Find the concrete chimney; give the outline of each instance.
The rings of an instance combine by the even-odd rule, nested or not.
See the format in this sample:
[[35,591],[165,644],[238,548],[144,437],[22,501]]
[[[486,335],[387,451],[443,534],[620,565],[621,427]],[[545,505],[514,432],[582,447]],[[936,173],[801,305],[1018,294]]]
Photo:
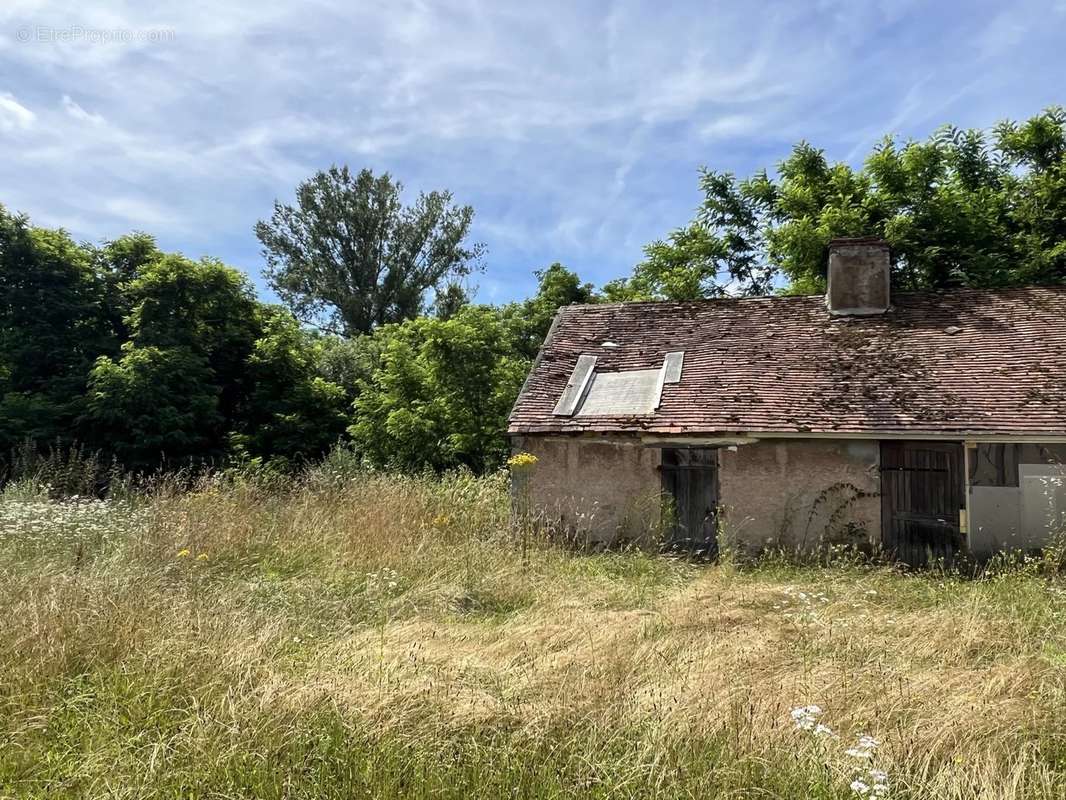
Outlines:
[[881,239],[873,237],[841,238],[831,240],[828,246],[828,270],[826,302],[830,315],[874,315],[886,312],[890,304],[890,252],[888,243]]

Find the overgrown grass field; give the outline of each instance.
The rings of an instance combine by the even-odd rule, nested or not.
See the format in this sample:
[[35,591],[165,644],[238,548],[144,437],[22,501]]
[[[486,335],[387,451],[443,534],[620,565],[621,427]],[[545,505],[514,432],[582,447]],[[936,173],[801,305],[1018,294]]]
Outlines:
[[353,473],[326,465],[290,483],[215,478],[190,491],[157,490],[106,500],[54,500],[32,482],[8,487],[0,506],[0,796],[148,798],[550,797],[749,798],[1066,798],[1066,584],[1045,561],[1001,567],[978,579],[850,563],[803,567],[780,559],[702,566],[635,552],[585,555],[512,529],[505,477],[427,479]]

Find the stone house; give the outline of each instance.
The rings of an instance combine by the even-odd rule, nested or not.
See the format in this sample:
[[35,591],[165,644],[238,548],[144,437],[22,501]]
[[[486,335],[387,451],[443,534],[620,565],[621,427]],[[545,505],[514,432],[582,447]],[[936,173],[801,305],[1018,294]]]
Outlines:
[[590,542],[659,541],[668,546],[714,552],[724,539],[749,549],[776,546],[807,548],[838,542],[877,546],[915,565],[968,550],[979,556],[1004,548],[1033,549],[1066,527],[1066,287],[891,294],[888,244],[875,239],[845,239],[828,246],[828,291],[824,296],[747,298],[570,306],[561,309],[509,417],[512,450],[535,454],[537,465],[517,478],[516,491],[542,519]]

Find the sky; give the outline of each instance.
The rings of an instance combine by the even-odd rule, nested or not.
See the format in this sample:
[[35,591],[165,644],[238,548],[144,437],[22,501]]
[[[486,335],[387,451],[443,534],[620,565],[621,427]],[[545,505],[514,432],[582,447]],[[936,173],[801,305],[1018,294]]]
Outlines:
[[483,272],[474,278],[479,301],[503,302],[528,296],[535,288],[534,270],[559,260],[596,285],[630,273],[645,245],[689,221],[700,200],[697,172],[702,165],[743,175],[777,164],[800,139],[824,149],[831,160],[858,164],[883,134],[922,139],[942,124],[986,128],[1003,118],[1021,119],[1066,100],[1066,0],[1006,3],[833,0],[770,2],[454,2],[322,0],[289,3],[237,0],[154,3],[141,0],[4,0],[0,6],[0,203],[44,226],[65,228],[78,240],[101,242],[138,229],[154,234],[164,249],[213,256],[245,271],[269,300],[254,223],[269,216],[275,199],[290,203],[297,183],[334,163],[392,173],[409,194],[446,188],[476,212],[471,239],[487,246]]

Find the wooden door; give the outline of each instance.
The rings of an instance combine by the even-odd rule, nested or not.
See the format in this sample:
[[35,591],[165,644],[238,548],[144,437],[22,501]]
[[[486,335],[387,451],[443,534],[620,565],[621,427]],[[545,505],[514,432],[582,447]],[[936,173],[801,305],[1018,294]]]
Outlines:
[[940,560],[949,565],[956,554],[965,548],[965,539],[960,530],[960,510],[965,509],[965,485],[963,471],[963,449],[960,443],[884,441],[881,446],[882,542],[884,549],[894,558],[914,566],[923,566]]
[[717,557],[717,531],[718,479],[717,464],[717,450],[712,448],[668,448],[663,450],[661,471],[664,500],[664,518],[667,522],[663,545],[666,550],[681,551],[709,558]]

